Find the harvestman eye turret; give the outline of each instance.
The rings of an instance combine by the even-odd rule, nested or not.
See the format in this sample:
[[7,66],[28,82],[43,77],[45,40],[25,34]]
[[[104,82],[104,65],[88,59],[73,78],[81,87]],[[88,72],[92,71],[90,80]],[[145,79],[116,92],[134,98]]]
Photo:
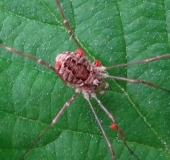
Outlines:
[[21,159],[26,155],[43,136],[58,120],[67,107],[71,105],[71,104],[79,93],[82,93],[84,97],[88,103],[92,112],[101,131],[105,139],[107,145],[109,149],[111,157],[114,160],[116,159],[116,155],[114,151],[111,143],[107,135],[104,130],[91,102],[89,98],[90,97],[94,98],[98,104],[105,113],[111,120],[111,124],[110,128],[116,130],[122,139],[129,152],[133,155],[135,159],[139,159],[137,155],[130,149],[125,140],[125,137],[122,131],[119,127],[114,117],[107,109],[97,97],[96,94],[104,94],[105,91],[109,86],[105,79],[109,78],[114,79],[120,80],[132,83],[143,84],[156,88],[169,92],[169,90],[161,87],[155,84],[141,80],[139,80],[109,75],[106,71],[110,69],[143,63],[148,63],[156,61],[165,58],[169,58],[170,54],[167,54],[151,58],[119,65],[106,67],[102,66],[101,61],[95,60],[92,64],[85,55],[82,47],[77,40],[70,26],[68,21],[66,19],[60,4],[58,0],[56,0],[56,3],[64,24],[68,32],[76,44],[79,49],[75,51],[65,51],[57,55],[55,61],[55,68],[43,60],[17,50],[11,47],[6,46],[0,43],[0,47],[4,49],[35,61],[48,68],[55,72],[67,85],[75,88],[75,92],[73,96],[66,102],[54,118],[51,123],[39,136],[31,145],[22,156]]

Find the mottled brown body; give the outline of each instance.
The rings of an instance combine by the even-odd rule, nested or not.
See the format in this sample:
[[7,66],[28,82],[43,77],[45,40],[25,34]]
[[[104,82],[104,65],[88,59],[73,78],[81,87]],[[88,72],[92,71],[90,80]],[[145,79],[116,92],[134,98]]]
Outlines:
[[65,82],[69,85],[80,89],[80,91],[85,91],[89,93],[94,92],[100,87],[102,79],[102,72],[101,67],[97,67],[93,64],[95,63],[90,63],[85,56],[77,54],[76,52],[69,52],[67,51],[57,55],[56,60],[56,62],[61,62],[61,66],[58,68],[56,68],[58,73]]

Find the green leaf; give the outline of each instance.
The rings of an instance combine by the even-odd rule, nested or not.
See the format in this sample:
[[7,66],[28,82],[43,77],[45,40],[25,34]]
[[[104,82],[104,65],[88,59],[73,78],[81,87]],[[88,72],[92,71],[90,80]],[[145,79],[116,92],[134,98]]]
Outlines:
[[[109,66],[148,58],[163,54],[169,53],[170,13],[170,5],[168,0],[151,0],[149,1],[137,0],[126,1],[100,0],[93,1],[89,0],[73,0],[72,2],[64,0],[61,2],[65,14],[78,40],[86,52],[90,60],[99,59],[104,66]],[[29,146],[48,125],[63,105],[74,94],[74,89],[67,86],[50,70],[30,60],[1,49],[0,52],[0,159],[19,159]],[[131,84],[124,82],[112,80],[108,80],[110,86],[104,95],[97,95],[104,105],[115,117],[126,138],[127,143],[140,160],[166,160],[170,159],[170,102],[169,93],[140,84]],[[53,65],[54,64],[55,56],[63,51],[76,49],[76,45],[66,31],[63,25],[54,0],[23,0],[17,1],[0,0],[0,40],[6,45],[38,57]],[[80,94],[59,120],[36,145],[33,149],[28,152],[25,157],[26,160],[37,160],[41,159],[56,160],[111,160],[110,154],[107,146],[88,105],[81,94]],[[108,74],[144,80],[151,82],[170,90],[170,59],[164,59],[151,63],[131,66],[108,70]],[[109,138],[113,146],[117,159],[122,160],[129,159],[127,160],[135,159],[128,151],[118,134],[109,128],[110,121],[93,99],[92,101],[94,106]]]

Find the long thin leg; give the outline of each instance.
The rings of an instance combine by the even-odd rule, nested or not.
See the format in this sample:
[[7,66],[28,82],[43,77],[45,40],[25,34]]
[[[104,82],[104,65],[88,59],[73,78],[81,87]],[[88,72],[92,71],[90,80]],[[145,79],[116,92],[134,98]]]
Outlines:
[[45,134],[58,120],[61,116],[68,106],[70,106],[70,105],[75,99],[78,93],[79,92],[75,92],[73,96],[66,102],[57,114],[52,121],[44,130],[33,142],[30,146],[20,158],[20,160],[24,159],[25,155],[35,146],[38,142]]
[[15,49],[11,47],[1,44],[0,43],[0,48],[2,48],[8,51],[19,55],[30,59],[39,63],[46,67],[51,69],[52,70],[56,73],[56,72],[55,68],[43,60],[33,56],[25,53],[21,51]]
[[60,14],[63,21],[63,25],[64,24],[67,31],[70,35],[76,44],[78,48],[83,50],[82,47],[75,36],[71,28],[69,23],[64,14],[61,6],[59,0],[56,0],[56,3]]
[[124,81],[132,83],[140,84],[144,84],[150,86],[154,88],[159,88],[157,89],[163,90],[169,92],[170,92],[170,90],[163,88],[153,83],[141,80],[127,78],[116,76],[112,76],[105,74],[104,73],[104,78],[110,78]]
[[109,148],[112,159],[115,160],[116,159],[114,151],[110,142],[103,128],[97,115],[89,99],[89,95],[86,93],[84,93],[84,97],[87,101],[88,102],[93,114],[98,125],[106,141],[108,148]]
[[112,114],[108,111],[106,107],[104,107],[100,100],[97,98],[95,94],[91,94],[92,97],[96,100],[99,105],[103,110],[106,114],[111,120],[114,125],[116,125],[116,128],[115,128],[119,134],[123,141],[129,152],[138,160],[139,159],[135,154],[129,147],[126,142],[125,137],[122,131],[118,126],[118,124],[117,124],[115,119]]
[[15,49],[11,47],[1,44],[0,43],[0,48],[2,48],[8,51],[19,55],[27,58],[39,63],[44,66],[52,70],[53,71],[62,79],[62,78],[56,71],[56,70],[52,65],[41,59],[25,53],[21,51]]
[[91,95],[97,102],[102,109],[110,119],[111,119],[112,123],[117,125],[117,130],[119,134],[124,141],[125,137],[121,129],[119,129],[119,128],[114,117],[113,116],[103,105],[100,100],[98,100],[95,94],[91,94]]
[[165,54],[163,55],[154,57],[147,59],[137,61],[133,62],[126,63],[122,64],[114,65],[115,66],[110,66],[106,67],[106,71],[107,70],[114,68],[117,68],[126,66],[138,64],[145,63],[153,62],[164,58],[170,58],[170,54]]

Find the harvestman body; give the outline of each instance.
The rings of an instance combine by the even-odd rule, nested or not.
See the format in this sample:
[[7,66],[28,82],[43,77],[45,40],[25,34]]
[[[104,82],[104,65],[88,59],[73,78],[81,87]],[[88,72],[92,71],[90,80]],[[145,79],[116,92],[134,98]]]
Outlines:
[[77,88],[78,91],[89,93],[87,94],[93,93],[100,87],[103,77],[102,73],[105,69],[105,67],[100,66],[97,62],[93,64],[92,62],[92,64],[88,61],[86,57],[83,56],[83,52],[80,50],[78,50],[74,52],[64,52],[60,54],[56,57],[56,70],[57,72],[67,84],[76,88]]
[[34,57],[30,55],[14,49],[14,48],[10,47],[0,44],[0,47],[5,49],[11,52],[15,53],[33,60],[49,68],[55,72],[68,86],[76,87],[75,93],[64,105],[52,121],[50,125],[45,129],[26,151],[21,158],[22,160],[27,153],[43,136],[57,121],[64,111],[76,98],[77,94],[82,93],[84,97],[88,102],[93,114],[102,133],[105,139],[111,155],[112,159],[115,160],[116,158],[114,151],[110,142],[105,132],[95,111],[89,99],[89,95],[96,100],[98,104],[103,110],[110,119],[112,124],[110,127],[118,132],[125,144],[128,149],[135,159],[139,159],[131,150],[128,146],[125,140],[125,137],[122,131],[118,126],[112,114],[104,107],[100,101],[96,96],[96,93],[104,94],[104,89],[108,88],[108,84],[104,80],[105,78],[109,78],[121,80],[132,83],[145,84],[169,92],[169,90],[165,89],[154,84],[149,82],[127,78],[107,75],[105,71],[109,69],[121,67],[135,64],[152,62],[161,59],[170,57],[170,54],[163,55],[135,62],[106,67],[102,66],[100,62],[96,60],[92,63],[88,60],[83,51],[81,46],[78,42],[72,31],[68,22],[65,17],[59,2],[60,1],[56,0],[56,3],[66,28],[68,32],[71,36],[74,41],[77,45],[79,49],[74,52],[66,51],[58,55],[57,56],[55,62],[55,68],[46,62],[38,58]]

